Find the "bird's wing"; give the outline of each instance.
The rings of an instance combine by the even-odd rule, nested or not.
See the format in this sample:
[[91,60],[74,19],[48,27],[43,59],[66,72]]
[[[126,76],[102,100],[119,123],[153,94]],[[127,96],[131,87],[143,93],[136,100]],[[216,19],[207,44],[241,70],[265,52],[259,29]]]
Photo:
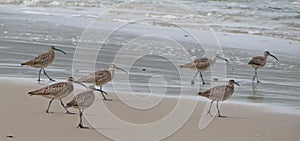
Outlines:
[[93,73],[81,78],[78,80],[77,81],[84,83],[94,83],[100,80],[105,79],[107,78],[105,77],[110,77],[110,72],[107,70],[99,70],[101,71],[96,71],[98,72]]
[[49,57],[48,53],[44,53],[40,55],[31,60],[24,63],[24,65],[28,65],[43,64],[44,62],[48,62],[49,58]]
[[225,85],[221,86],[217,86],[210,89],[206,91],[202,92],[199,93],[200,97],[201,96],[207,97],[207,98],[216,100],[223,99],[225,91],[226,91],[227,87],[228,86]]
[[59,82],[61,83],[56,83],[45,87],[34,91],[29,92],[28,94],[33,95],[56,95],[56,94],[61,92],[62,91],[66,88],[67,83],[63,82]]
[[78,82],[87,83],[95,83],[95,74],[97,73],[92,73],[88,75],[81,78],[77,80]]
[[90,106],[93,102],[94,98],[94,95],[92,90],[88,90],[90,91],[85,91],[77,95],[68,103],[67,102],[67,107],[81,108],[79,107],[83,106],[81,107],[86,107]]
[[197,59],[191,62],[180,66],[182,68],[202,68],[204,66],[209,65],[209,60],[206,58],[201,58]]
[[263,65],[260,63],[264,61],[262,60],[264,60],[262,56],[255,56],[257,57],[254,57],[247,63],[251,65],[251,64],[256,65],[261,65],[259,66]]
[[110,80],[111,78],[111,73],[107,70],[104,70],[96,72],[96,78],[97,82],[103,82],[103,80]]
[[210,65],[210,62],[208,58],[199,58],[201,59],[194,60],[194,64],[195,64],[197,68],[204,68]]
[[66,106],[67,108],[72,107],[77,108],[78,106],[77,102],[76,99],[77,101],[76,97],[73,97],[73,99],[71,101],[66,104]]

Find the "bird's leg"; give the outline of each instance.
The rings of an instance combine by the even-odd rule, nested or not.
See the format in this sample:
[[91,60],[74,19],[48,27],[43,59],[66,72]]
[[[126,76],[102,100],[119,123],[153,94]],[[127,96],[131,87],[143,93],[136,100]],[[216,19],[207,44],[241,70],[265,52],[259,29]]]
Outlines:
[[43,73],[47,76],[50,81],[56,81],[54,79],[50,78],[48,74],[46,73],[44,68],[41,69],[43,69]]
[[41,72],[43,68],[42,67],[39,71],[39,74],[37,82],[38,80],[40,83],[40,78]]
[[211,108],[214,101],[213,99],[210,104],[210,107],[207,114],[209,114],[212,118],[213,116],[211,113]]
[[111,99],[107,99],[104,94],[108,95],[108,93],[106,93],[106,92],[102,90],[102,86],[99,87],[101,88],[97,91],[101,92],[102,96],[103,96],[103,100],[109,101],[113,101]]
[[203,85],[207,84],[207,82],[206,84],[203,78],[202,73],[200,71],[200,76],[202,80],[203,84]]
[[66,111],[66,114],[76,114],[74,113],[73,113],[67,110],[67,109],[63,103],[61,99],[60,98],[60,102],[62,106],[63,106]]
[[220,114],[219,106],[218,105],[219,101],[217,101],[217,105],[216,105],[218,112],[218,117],[227,117]]
[[54,99],[53,97],[49,102],[48,106],[46,110],[46,113],[52,113],[54,112],[49,112],[49,109],[51,104]]
[[255,76],[258,84],[260,82],[257,75],[257,69],[255,69]]
[[194,76],[191,82],[191,85],[194,85],[194,81],[197,75],[200,71],[197,71]]
[[83,126],[82,118],[83,114],[83,110],[79,109],[79,112],[80,122],[77,127],[78,128],[86,128],[84,129],[88,128]]

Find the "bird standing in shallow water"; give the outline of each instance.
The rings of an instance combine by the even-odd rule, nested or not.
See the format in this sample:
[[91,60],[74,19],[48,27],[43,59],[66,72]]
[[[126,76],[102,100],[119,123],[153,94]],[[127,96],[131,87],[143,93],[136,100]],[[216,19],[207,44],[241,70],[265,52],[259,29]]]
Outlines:
[[118,69],[125,72],[127,74],[128,74],[125,70],[120,68],[113,64],[111,64],[108,69],[104,70],[100,70],[88,75],[77,80],[78,82],[85,83],[91,83],[95,85],[96,86],[100,86],[99,92],[100,91],[102,95],[104,100],[110,100],[105,97],[104,94],[109,95],[104,91],[102,90],[102,86],[109,82],[113,79],[114,75],[114,70],[117,69]]
[[83,126],[82,118],[84,110],[89,107],[93,104],[95,98],[94,93],[94,91],[100,91],[96,89],[95,90],[94,86],[90,85],[84,92],[80,93],[73,98],[70,102],[68,102],[66,107],[68,108],[72,107],[73,108],[79,109],[79,115],[80,121],[77,127],[78,128],[88,128]]
[[278,59],[268,51],[265,51],[264,54],[264,56],[257,56],[252,58],[248,63],[250,65],[255,69],[255,75],[253,77],[252,81],[253,83],[256,77],[257,83],[259,83],[260,82],[257,75],[257,69],[262,67],[265,66],[266,62],[266,60],[269,55],[278,61]]
[[46,113],[50,113],[49,110],[51,104],[54,99],[58,99],[66,111],[66,114],[74,114],[70,112],[69,112],[64,105],[61,99],[67,96],[72,92],[74,88],[73,86],[73,82],[83,85],[85,88],[86,86],[76,81],[74,81],[72,77],[69,77],[66,82],[61,82],[53,84],[37,90],[29,92],[28,93],[30,96],[35,95],[39,95],[48,98],[52,99],[49,102],[48,106],[46,110]]
[[204,80],[201,72],[204,71],[208,70],[216,61],[217,59],[221,59],[226,61],[228,64],[228,60],[222,57],[219,56],[221,55],[215,54],[211,59],[205,58],[200,58],[195,60],[191,62],[180,66],[182,68],[188,68],[193,70],[197,70],[196,75],[195,73],[193,80],[192,78],[191,84],[194,85],[194,81],[196,77],[198,74],[199,72],[204,86],[204,84],[206,84]]
[[55,53],[54,50],[59,51],[65,54],[65,55],[67,54],[63,51],[54,47],[55,46],[51,46],[49,51],[46,53],[44,53],[38,56],[31,60],[24,63],[21,63],[22,66],[27,65],[25,66],[30,66],[36,68],[40,68],[39,73],[38,81],[40,81],[41,70],[42,71],[43,69],[43,73],[47,76],[50,81],[56,81],[50,77],[49,76],[45,71],[45,68],[52,63],[55,57]]
[[234,84],[238,85],[239,87],[239,84],[233,80],[229,80],[227,85],[219,86],[214,87],[208,90],[203,92],[199,92],[199,95],[207,98],[211,100],[210,106],[209,110],[207,114],[210,114],[208,115],[212,116],[211,112],[211,108],[214,101],[217,101],[217,105],[216,105],[218,112],[218,116],[221,117],[227,117],[220,114],[219,106],[218,105],[219,101],[224,101],[231,97],[234,91]]

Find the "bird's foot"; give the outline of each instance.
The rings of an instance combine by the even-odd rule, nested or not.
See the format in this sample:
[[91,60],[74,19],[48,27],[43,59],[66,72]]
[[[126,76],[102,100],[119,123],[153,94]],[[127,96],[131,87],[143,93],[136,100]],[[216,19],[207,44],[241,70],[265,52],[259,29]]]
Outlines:
[[103,100],[108,101],[112,101],[114,100],[105,98]]
[[80,124],[76,127],[79,128],[84,129],[88,129],[88,127],[85,127],[81,124]]
[[201,84],[205,85],[206,84],[210,84],[205,82],[204,82]]
[[49,114],[53,114],[55,112],[49,112],[48,110],[44,111]]
[[194,85],[195,84],[194,81],[191,81],[191,85]]
[[259,79],[258,81],[257,79],[257,83],[260,83]]
[[64,113],[66,114],[76,114],[68,111],[66,112]]
[[226,118],[228,116],[219,115],[218,117],[222,118]]
[[55,80],[51,78],[48,80],[55,82]]
[[212,118],[213,116],[209,110],[207,113],[208,116],[209,114]]

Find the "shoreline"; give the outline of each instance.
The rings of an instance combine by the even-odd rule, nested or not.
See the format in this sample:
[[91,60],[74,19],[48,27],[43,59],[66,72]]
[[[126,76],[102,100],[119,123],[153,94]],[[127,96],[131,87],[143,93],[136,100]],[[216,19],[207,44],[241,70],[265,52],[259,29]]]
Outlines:
[[[223,103],[228,104],[232,106],[243,106],[248,107],[246,106],[255,107],[262,110],[260,111],[264,112],[273,113],[284,114],[290,114],[300,116],[300,110],[297,109],[297,107],[285,106],[281,106],[268,103],[253,103],[242,101],[238,101],[230,100],[230,99],[223,102],[221,102],[221,104]],[[66,80],[61,79],[57,79],[55,80],[57,81],[53,82],[47,80],[43,81],[42,79],[41,83],[37,83],[36,79],[34,78],[23,78],[9,77],[5,77],[1,76],[0,78],[0,82],[2,82],[5,80],[8,82],[16,84],[32,86],[36,86],[39,85],[38,89],[48,85],[59,82],[63,82]],[[197,97],[197,95],[183,95],[181,98],[182,99],[195,101],[195,99],[197,99],[196,101],[203,103],[205,103],[209,102],[207,98],[203,97]],[[173,99],[178,100],[179,98],[180,97],[176,96],[164,95],[163,97],[169,99]],[[79,88],[75,86],[73,86],[77,88],[75,90],[84,91],[84,88],[80,87]],[[163,96],[156,94],[152,95],[155,97],[161,97]],[[112,91],[113,88],[110,87],[105,89],[109,90],[107,91]],[[148,95],[139,93],[139,95],[146,96]],[[126,92],[121,92],[122,94],[126,94]],[[235,93],[232,95],[236,95],[236,91]]]
[[[2,116],[0,132],[0,140],[10,140],[5,136],[13,136],[14,139],[28,141],[42,140],[46,141],[55,140],[87,140],[110,140],[102,134],[107,132],[129,137],[132,132],[123,127],[115,125],[108,124],[112,119],[102,114],[93,113],[93,109],[101,109],[101,102],[97,94],[94,105],[85,112],[84,125],[91,127],[92,120],[95,118],[102,124],[98,125],[93,124],[100,133],[93,129],[84,130],[76,128],[78,121],[78,114],[76,109],[70,109],[77,115],[65,115],[63,108],[55,100],[50,110],[56,112],[53,114],[46,114],[44,111],[49,99],[36,96],[27,96],[27,92],[41,87],[36,82],[25,79],[25,84],[23,78],[19,78],[15,80],[0,78],[0,85],[2,92],[0,102],[0,109],[1,113],[6,113]],[[206,103],[202,101],[196,101],[197,105],[185,124],[164,140],[182,140],[186,139],[193,140],[218,140],[222,139],[226,141],[239,140],[256,140],[273,141],[285,139],[296,141],[300,136],[297,132],[300,128],[300,115],[290,114],[274,113],[258,106],[254,106],[236,105],[229,102],[222,104],[221,110],[222,114],[227,115],[229,118],[214,118],[212,122],[204,129],[199,129],[198,125],[204,109]],[[107,108],[121,119],[131,123],[148,123],[160,119],[170,112],[177,100],[166,98],[156,107],[143,111],[135,109],[125,106],[123,102],[119,101],[114,93],[110,93],[108,97],[115,100],[108,102],[104,102]],[[143,138],[147,140],[146,136],[142,134],[135,134],[137,140]],[[62,100],[67,103],[73,96],[71,93],[67,98]],[[187,99],[182,99],[189,104],[191,101]]]

